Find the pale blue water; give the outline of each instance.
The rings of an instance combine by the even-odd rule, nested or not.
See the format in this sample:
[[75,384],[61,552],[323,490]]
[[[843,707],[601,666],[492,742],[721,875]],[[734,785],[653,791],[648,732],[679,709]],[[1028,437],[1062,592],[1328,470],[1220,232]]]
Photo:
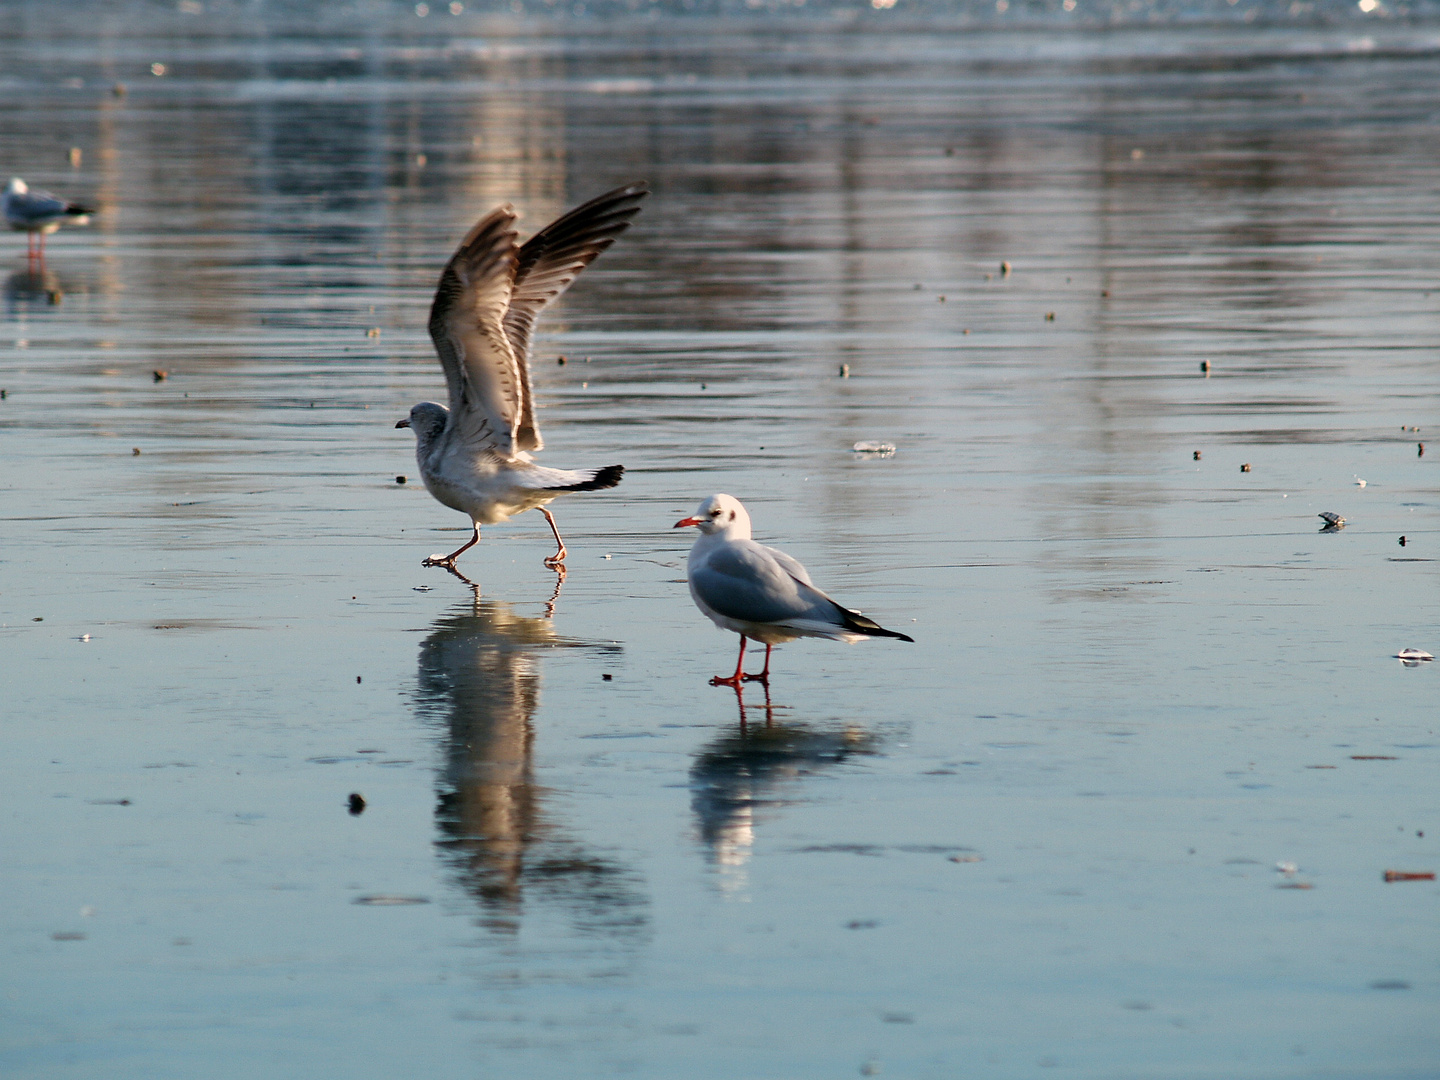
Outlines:
[[[9,173],[98,206],[93,224],[51,237],[42,274],[8,238],[0,326],[0,713],[4,722],[0,1073],[23,1078],[475,1075],[695,1077],[1431,1077],[1440,1072],[1435,881],[1385,883],[1383,872],[1440,870],[1435,670],[1393,659],[1406,646],[1436,651],[1440,436],[1437,368],[1440,27],[1383,10],[1261,8],[1249,24],[1237,8],[1139,8],[1121,21],[1029,7],[1022,28],[979,8],[697,19],[509,21],[491,11],[277,7],[13,8],[0,15],[0,147]],[[535,367],[549,465],[627,464],[621,487],[556,503],[571,570],[557,598],[546,525],[534,514],[491,529],[461,563],[481,592],[419,562],[462,541],[463,520],[424,493],[399,416],[444,388],[423,327],[437,271],[469,224],[498,201],[514,201],[528,231],[598,191],[640,177],[655,189],[636,225],[542,322]],[[828,591],[917,642],[795,643],[776,650],[770,700],[706,685],[735,651],[690,605],[676,520],[717,489],[745,500],[760,536],[799,557]],[[854,455],[856,440],[895,442],[893,458]],[[1344,514],[1345,530],[1321,535],[1319,511]]]

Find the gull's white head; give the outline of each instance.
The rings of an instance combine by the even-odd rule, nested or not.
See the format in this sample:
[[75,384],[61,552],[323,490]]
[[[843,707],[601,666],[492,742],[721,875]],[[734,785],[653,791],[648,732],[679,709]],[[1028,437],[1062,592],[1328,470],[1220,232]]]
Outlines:
[[694,526],[704,535],[722,534],[726,539],[739,540],[751,538],[751,523],[748,513],[739,500],[727,494],[720,493],[711,496],[701,503],[695,515],[676,522],[675,528]]
[[19,178],[12,178],[9,182],[5,190],[6,194],[21,195],[28,193],[28,186],[25,181]]

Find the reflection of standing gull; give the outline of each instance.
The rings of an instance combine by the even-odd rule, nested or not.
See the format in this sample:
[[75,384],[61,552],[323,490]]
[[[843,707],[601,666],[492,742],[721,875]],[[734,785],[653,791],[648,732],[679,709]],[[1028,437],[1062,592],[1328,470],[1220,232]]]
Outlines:
[[508,204],[495,209],[474,226],[443,271],[431,309],[429,330],[447,379],[450,408],[431,402],[418,403],[396,427],[412,427],[417,438],[417,463],[427,489],[441,503],[471,516],[473,537],[449,555],[430,555],[423,564],[454,568],[455,558],[479,541],[481,524],[497,523],[530,509],[538,509],[550,524],[558,549],[545,563],[559,570],[567,552],[546,504],[567,492],[606,489],[619,484],[623,466],[577,471],[554,470],[534,464],[530,452],[542,449],[530,386],[529,351],[532,326],[545,305],[559,294],[628,227],[648,191],[643,183],[608,192],[561,217],[520,246],[514,228],[516,214]]
[[31,192],[25,182],[18,178],[11,178],[3,194],[3,210],[6,221],[13,230],[27,232],[27,258],[44,260],[44,236],[57,231],[62,224],[86,224],[92,211],[44,191]]
[[539,701],[539,653],[553,648],[612,648],[558,636],[550,619],[519,616],[504,602],[481,599],[477,593],[471,605],[439,618],[419,649],[418,712],[446,724],[446,761],[441,775],[437,817],[447,857],[464,887],[480,901],[488,927],[517,933],[528,893],[563,907],[583,933],[611,936],[634,935],[644,926],[643,896],[635,891],[632,872],[560,835],[543,814],[543,790],[534,783],[532,757],[534,737],[532,718]]
[[783,805],[789,801],[776,790],[804,774],[842,762],[852,754],[873,752],[877,740],[855,724],[825,729],[793,724],[768,723],[743,725],[737,731],[716,740],[703,749],[691,769],[692,808],[698,820],[700,835],[713,863],[736,885],[735,877],[749,858],[758,807]]

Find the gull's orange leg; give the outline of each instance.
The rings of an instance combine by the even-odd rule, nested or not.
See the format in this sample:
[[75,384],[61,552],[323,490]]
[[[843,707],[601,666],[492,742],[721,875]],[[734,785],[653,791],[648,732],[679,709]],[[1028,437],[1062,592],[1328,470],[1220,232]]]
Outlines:
[[553,515],[543,506],[537,508],[547,521],[557,542],[557,550],[556,554],[545,559],[545,565],[553,569],[559,569],[567,555],[567,551],[558,531]]
[[480,531],[478,523],[472,523],[474,531],[470,540],[448,555],[441,556],[433,555],[423,560],[422,565],[426,567],[439,566],[454,571],[454,561],[461,554],[477,543],[480,538]]

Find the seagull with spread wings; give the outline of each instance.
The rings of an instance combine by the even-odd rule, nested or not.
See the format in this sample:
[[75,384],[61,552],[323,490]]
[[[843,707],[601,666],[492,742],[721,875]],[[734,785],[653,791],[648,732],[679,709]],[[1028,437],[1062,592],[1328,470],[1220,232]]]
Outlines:
[[473,537],[449,555],[430,555],[422,564],[455,570],[455,559],[479,541],[481,525],[502,522],[529,509],[539,509],[554,533],[558,551],[544,562],[562,573],[566,550],[547,504],[564,493],[612,488],[620,482],[623,465],[574,472],[535,465],[530,453],[543,447],[536,423],[529,371],[531,332],[538,314],[627,228],[649,190],[643,182],[617,188],[565,214],[519,246],[513,208],[507,204],[488,213],[470,231],[442,273],[431,310],[429,330],[448,383],[449,408],[434,402],[419,403],[395,427],[414,430],[418,467],[427,489],[438,501],[471,517]]

